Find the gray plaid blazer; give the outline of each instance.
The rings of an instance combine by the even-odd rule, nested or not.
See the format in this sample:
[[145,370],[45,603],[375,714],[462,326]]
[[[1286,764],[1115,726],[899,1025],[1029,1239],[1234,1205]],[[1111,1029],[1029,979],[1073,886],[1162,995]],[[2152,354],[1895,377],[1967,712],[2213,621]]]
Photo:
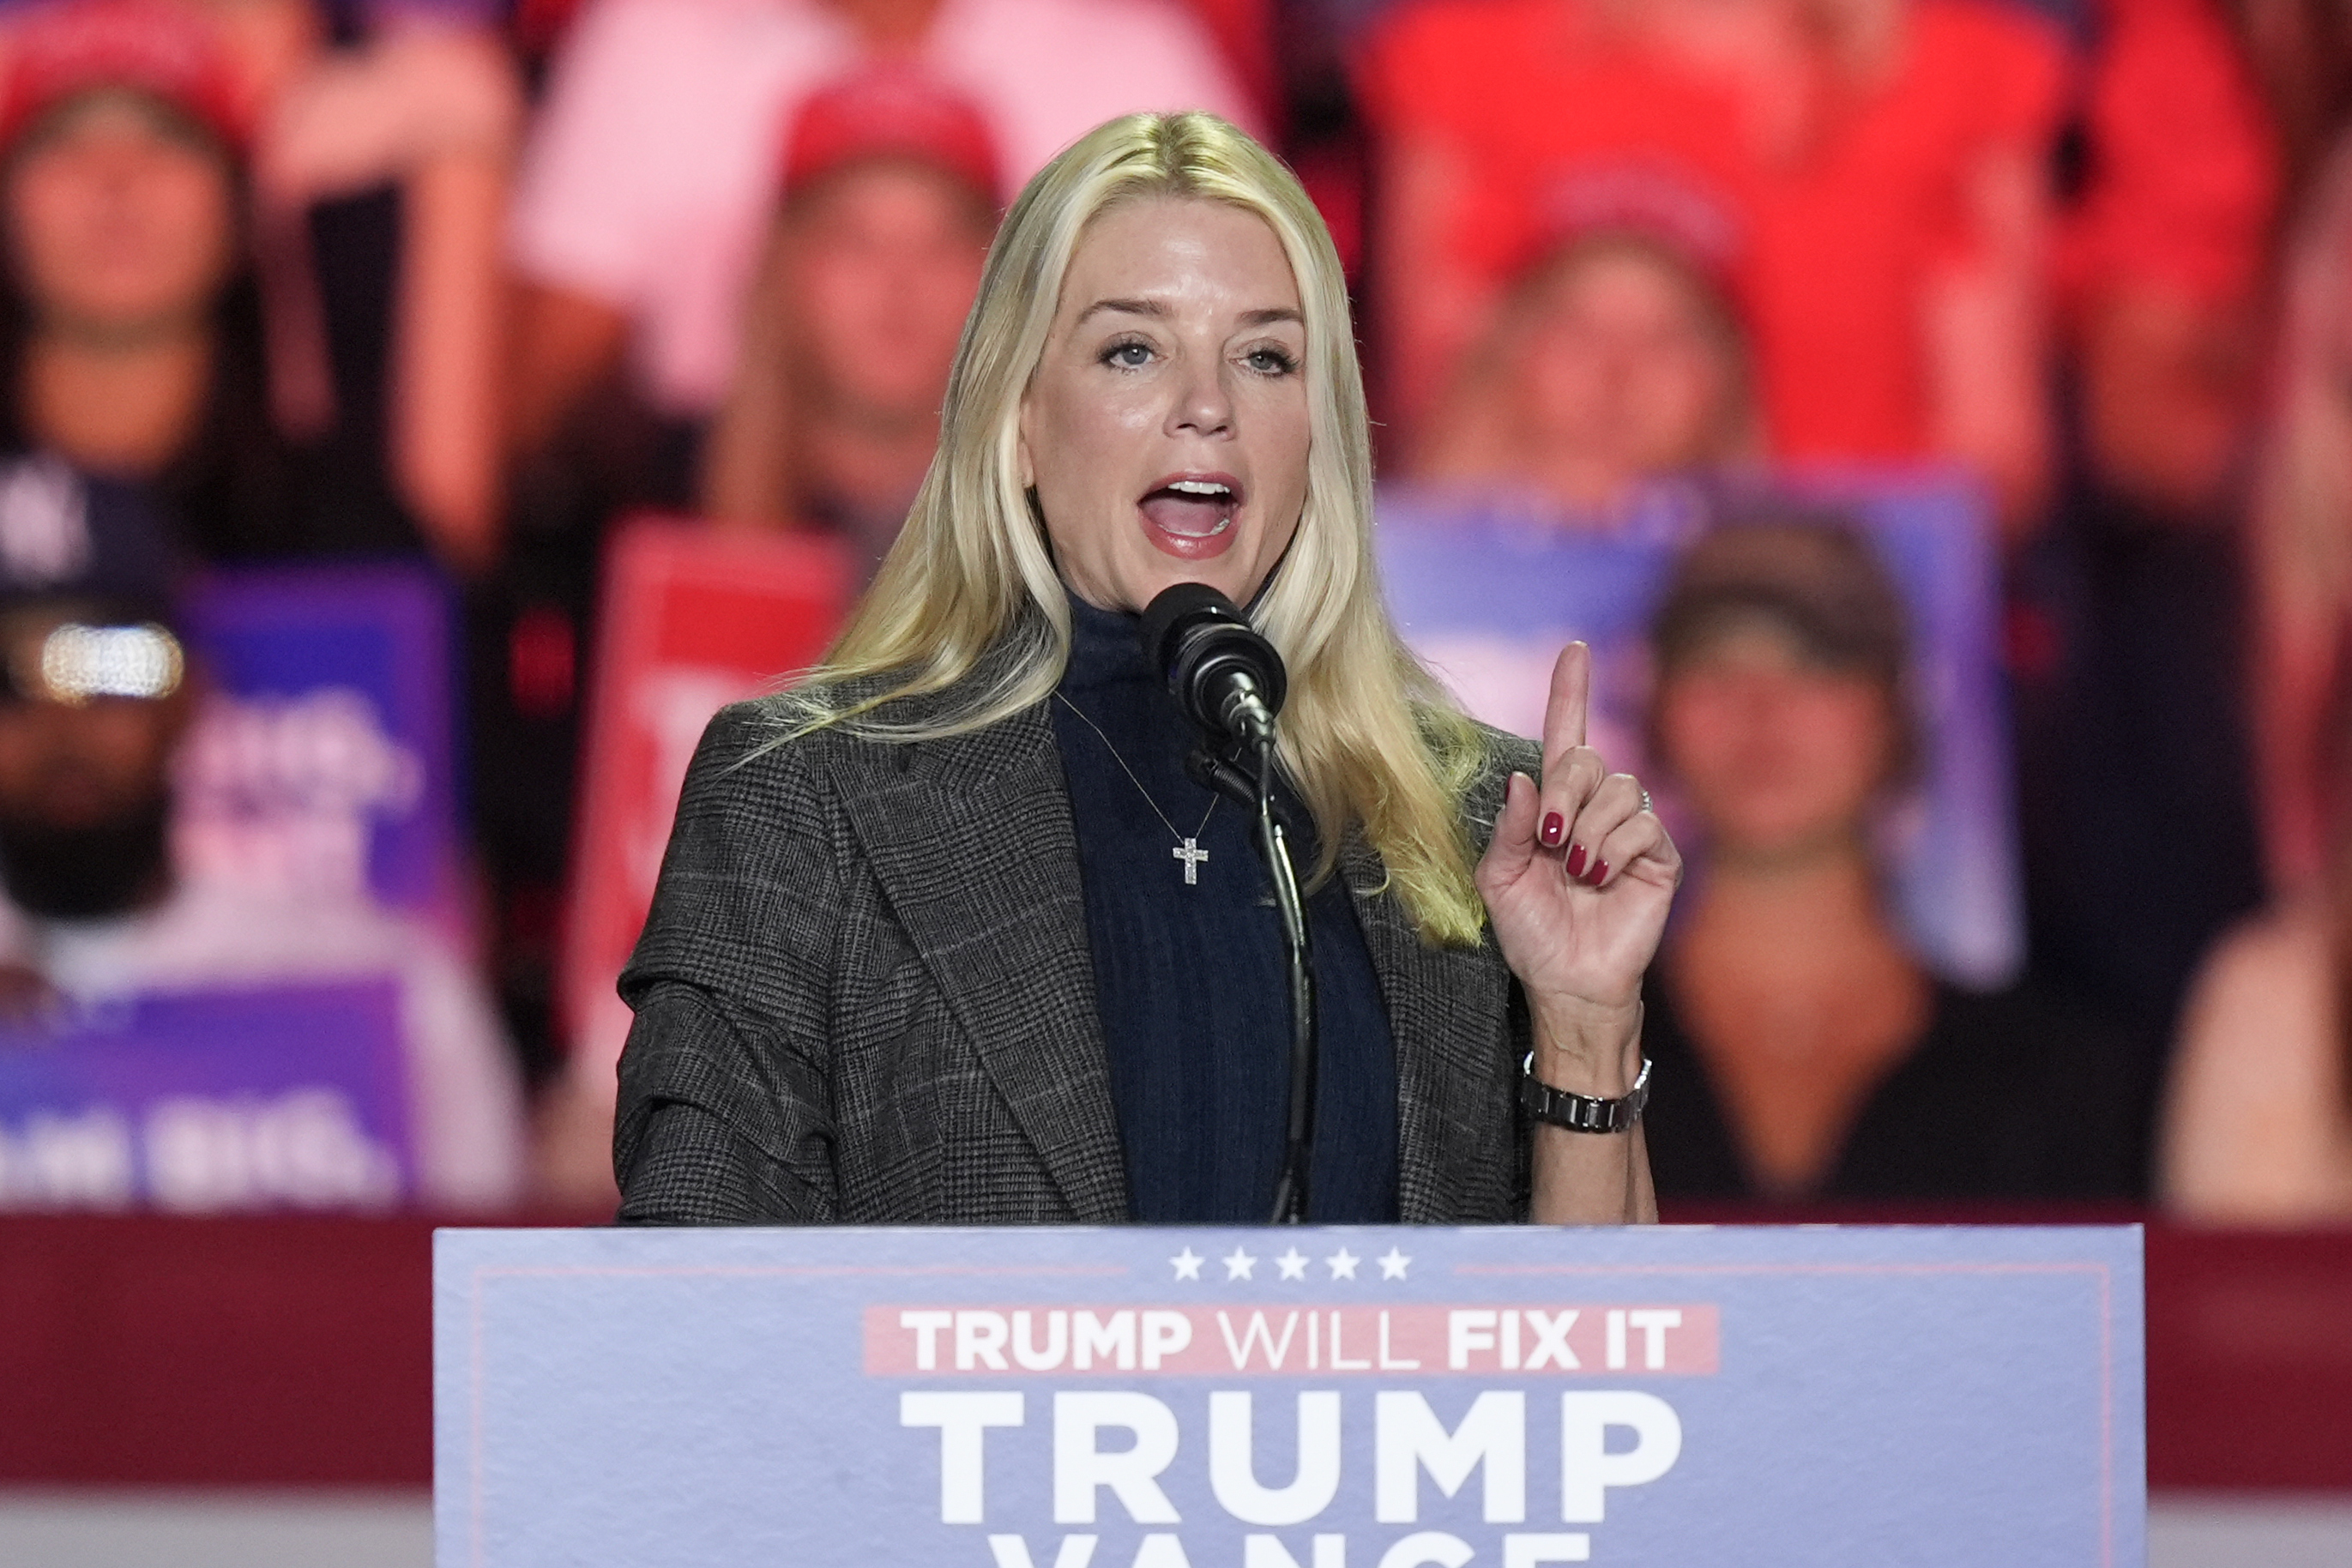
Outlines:
[[[987,729],[940,741],[887,745],[823,731],[778,746],[782,716],[772,700],[734,705],[711,721],[689,772],[647,923],[620,987],[636,1015],[621,1062],[614,1145],[624,1221],[662,1224],[1118,1222],[1129,1215],[1095,989],[1073,822],[1061,763],[1042,704]],[[1494,946],[1451,952],[1424,945],[1383,881],[1378,857],[1359,844],[1341,859],[1391,1025],[1397,1056],[1400,1213],[1407,1222],[1499,1223],[1525,1215],[1528,1146],[1514,1089],[1528,1031],[1523,1001]],[[1485,832],[1509,768],[1536,772],[1536,748],[1498,732],[1467,809]]]

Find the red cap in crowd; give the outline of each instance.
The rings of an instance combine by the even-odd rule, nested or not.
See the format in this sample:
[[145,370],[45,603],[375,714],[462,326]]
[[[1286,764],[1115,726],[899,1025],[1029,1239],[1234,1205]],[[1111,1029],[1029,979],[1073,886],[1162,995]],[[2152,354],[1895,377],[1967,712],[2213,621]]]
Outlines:
[[1611,160],[1555,175],[1541,187],[1529,205],[1526,244],[1513,273],[1528,278],[1547,260],[1560,258],[1591,240],[1615,238],[1637,240],[1678,261],[1695,280],[1712,293],[1743,332],[1752,330],[1755,310],[1749,227],[1739,208],[1712,187],[1664,161]]
[[0,89],[0,146],[12,144],[34,121],[68,100],[88,91],[114,87],[150,95],[187,114],[232,147],[242,146],[247,134],[230,68],[207,23],[184,7],[159,0],[63,0],[26,10],[8,38],[5,91]]
[[1731,206],[1697,183],[1667,167],[1630,161],[1584,168],[1555,179],[1540,199],[1538,255],[1553,254],[1581,240],[1600,235],[1627,235],[1650,241],[1675,254],[1726,292],[1735,294],[1746,247],[1745,226]]
[[902,158],[938,167],[985,195],[992,205],[1002,199],[999,165],[993,138],[984,114],[971,101],[923,73],[900,66],[871,68],[820,87],[802,101],[785,142],[782,173],[784,191],[793,192],[848,163],[877,158]]

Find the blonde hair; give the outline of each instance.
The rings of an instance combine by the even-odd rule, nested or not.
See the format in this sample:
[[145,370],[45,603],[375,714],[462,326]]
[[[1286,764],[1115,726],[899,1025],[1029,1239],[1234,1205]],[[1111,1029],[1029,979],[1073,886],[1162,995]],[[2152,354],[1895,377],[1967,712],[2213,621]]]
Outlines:
[[[1243,132],[1209,113],[1136,114],[1098,126],[1035,175],[1013,205],[997,235],[950,375],[938,449],[906,524],[866,597],[829,654],[786,694],[800,735],[828,726],[878,742],[929,740],[989,726],[1049,699],[1066,665],[1071,632],[1066,597],[1018,473],[1018,426],[1023,398],[1043,353],[1069,263],[1091,221],[1113,205],[1163,196],[1221,202],[1256,215],[1279,239],[1302,296],[1311,430],[1307,498],[1294,541],[1252,607],[1253,620],[1284,657],[1291,680],[1281,728],[1280,765],[1313,816],[1320,852],[1313,880],[1329,877],[1349,830],[1362,831],[1425,941],[1475,946],[1485,924],[1461,806],[1486,752],[1480,735],[1400,641],[1382,607],[1371,546],[1371,470],[1368,421],[1340,263],[1327,228],[1294,175]],[[898,700],[951,692],[952,701],[893,715]]]

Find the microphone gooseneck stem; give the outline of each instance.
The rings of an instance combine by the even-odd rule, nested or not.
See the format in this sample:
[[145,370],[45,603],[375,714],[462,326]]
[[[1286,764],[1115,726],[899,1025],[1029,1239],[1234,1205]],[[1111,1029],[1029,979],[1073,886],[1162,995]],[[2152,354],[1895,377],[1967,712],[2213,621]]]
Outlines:
[[[1317,1090],[1318,1052],[1315,983],[1308,927],[1285,834],[1275,814],[1276,752],[1275,721],[1286,694],[1287,677],[1279,653],[1223,594],[1202,583],[1178,583],[1160,591],[1143,611],[1138,631],[1147,657],[1205,743],[1187,757],[1188,775],[1255,813],[1254,834],[1273,888],[1286,944],[1292,1026],[1289,1101],[1283,1163],[1275,1198],[1273,1224],[1300,1224],[1307,1218]],[[1250,778],[1244,758],[1255,758],[1257,774]]]
[[1250,674],[1238,671],[1229,675],[1216,716],[1226,732],[1259,749],[1263,756],[1269,754],[1274,737],[1274,717]]
[[1259,743],[1255,835],[1273,888],[1287,952],[1292,1033],[1288,1112],[1284,1161],[1271,1218],[1273,1224],[1303,1224],[1307,1217],[1316,1104],[1318,1047],[1314,970],[1309,931],[1284,831],[1273,811],[1274,748],[1270,732]]

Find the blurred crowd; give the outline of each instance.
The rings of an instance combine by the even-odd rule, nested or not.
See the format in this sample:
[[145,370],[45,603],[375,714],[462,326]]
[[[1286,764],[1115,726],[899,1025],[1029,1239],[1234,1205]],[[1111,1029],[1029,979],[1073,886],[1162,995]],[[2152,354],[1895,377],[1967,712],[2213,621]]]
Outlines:
[[[1356,288],[1384,478],[1424,494],[1510,494],[1559,528],[1607,533],[1666,481],[1744,498],[1680,560],[1647,630],[1646,754],[1679,800],[1699,866],[1650,988],[1654,1159],[1666,1199],[2150,1201],[2200,1219],[2300,1223],[2352,1219],[2352,18],[2321,0],[12,0],[0,5],[0,981],[16,1017],[130,991],[383,972],[400,987],[424,1199],[455,1205],[593,1198],[598,1095],[569,1072],[556,986],[607,538],[648,510],[734,535],[824,535],[870,574],[928,463],[950,356],[1001,206],[1062,144],[1115,113],[1192,107],[1224,114],[1285,152],[1329,220]],[[467,828],[465,919],[226,900],[178,862],[167,823],[203,669],[176,632],[183,585],[210,570],[327,559],[423,563],[458,605]],[[2023,974],[1991,991],[1938,973],[1890,910],[1879,817],[1938,745],[1902,595],[1847,520],[1769,497],[1786,476],[1931,468],[1965,476],[1999,573],[1999,628],[2027,936]]]

